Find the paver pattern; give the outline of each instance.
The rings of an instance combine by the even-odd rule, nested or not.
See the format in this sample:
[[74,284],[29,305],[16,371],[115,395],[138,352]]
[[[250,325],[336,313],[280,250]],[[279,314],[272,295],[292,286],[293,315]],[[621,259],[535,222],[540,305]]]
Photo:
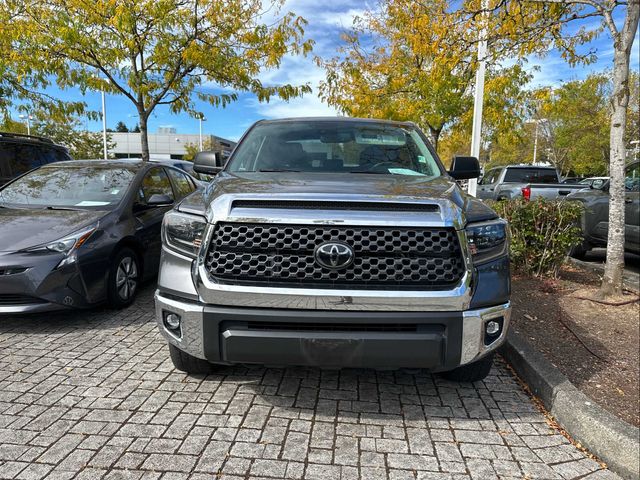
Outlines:
[[0,479],[223,479],[272,478],[329,480],[372,479],[568,479],[573,478],[606,479],[619,478],[591,460],[550,427],[504,366],[499,363],[486,381],[471,385],[452,383],[423,371],[324,370],[308,368],[221,367],[214,376],[188,376],[174,369],[153,318],[152,286],[147,286],[133,306],[123,311],[101,310],[0,319]]

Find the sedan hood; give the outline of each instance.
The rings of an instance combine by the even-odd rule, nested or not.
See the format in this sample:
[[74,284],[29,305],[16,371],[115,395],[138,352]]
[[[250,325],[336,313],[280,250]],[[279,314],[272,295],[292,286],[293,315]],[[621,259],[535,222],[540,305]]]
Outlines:
[[461,189],[448,177],[434,177],[403,175],[348,174],[341,175],[334,173],[248,173],[232,174],[223,171],[204,191],[195,193],[180,206],[180,210],[203,214],[217,200],[227,196],[241,196],[262,197],[269,199],[297,196],[333,196],[352,200],[377,198],[386,201],[401,200],[415,202],[443,201],[467,221],[479,221],[497,217],[494,211],[483,203],[462,193]]
[[0,209],[0,251],[16,251],[54,241],[74,232],[89,224],[93,223],[105,215],[105,211],[72,210],[25,209],[5,207]]

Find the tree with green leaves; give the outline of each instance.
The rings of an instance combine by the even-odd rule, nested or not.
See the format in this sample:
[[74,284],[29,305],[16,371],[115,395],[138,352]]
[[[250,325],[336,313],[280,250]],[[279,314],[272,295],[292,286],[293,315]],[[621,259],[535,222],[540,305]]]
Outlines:
[[120,121],[119,120],[116,124],[115,129],[116,132],[121,133],[127,133],[130,131],[129,129],[124,122]]
[[[237,99],[237,91],[253,92],[260,101],[267,101],[273,96],[289,99],[310,91],[309,85],[266,85],[261,82],[260,75],[264,70],[279,67],[284,56],[310,53],[313,42],[304,39],[304,19],[292,13],[281,13],[282,0],[263,1],[259,0],[99,0],[88,2],[81,0],[52,0],[45,2],[23,2],[23,19],[32,27],[13,44],[22,56],[35,58],[55,74],[59,86],[76,86],[83,90],[102,90],[112,94],[122,95],[133,103],[138,113],[143,161],[148,159],[148,119],[157,106],[167,105],[172,113],[185,112],[197,116],[194,96],[215,106],[224,106]],[[268,23],[264,22],[266,10],[277,19]]]
[[[321,96],[330,104],[349,115],[414,121],[428,130],[436,149],[441,134],[458,122],[466,122],[473,103],[473,81],[477,60],[469,48],[458,48],[447,39],[456,37],[449,32],[460,28],[447,12],[450,8],[450,0],[435,0],[431,2],[416,2],[412,0],[384,0],[374,9],[368,10],[363,17],[356,19],[354,30],[342,36],[345,43],[341,50],[342,56],[318,62],[327,70],[327,77],[320,87]],[[495,123],[508,122],[515,117],[513,109],[520,108],[512,93],[522,91],[521,87],[530,78],[518,64],[506,69],[491,64],[486,94],[493,100],[487,104],[486,115],[494,117]]]
[[85,102],[73,101],[63,101],[52,96],[46,92],[47,87],[51,84],[50,71],[41,58],[33,58],[22,51],[15,49],[15,44],[20,38],[33,34],[35,26],[25,15],[25,3],[20,0],[3,0],[0,4],[0,116],[8,120],[11,109],[16,109],[20,111],[47,110],[51,116],[57,116],[61,118],[71,114],[81,114],[85,109]]

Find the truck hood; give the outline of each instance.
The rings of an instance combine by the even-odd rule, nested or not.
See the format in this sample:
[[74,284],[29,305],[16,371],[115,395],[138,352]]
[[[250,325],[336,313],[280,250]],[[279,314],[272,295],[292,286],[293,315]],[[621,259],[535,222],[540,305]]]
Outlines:
[[397,175],[353,174],[338,175],[334,173],[252,173],[232,174],[223,171],[205,190],[196,192],[180,204],[179,210],[211,216],[206,207],[225,196],[236,197],[247,196],[269,199],[301,196],[312,197],[316,195],[356,200],[376,198],[386,201],[401,200],[415,202],[445,201],[453,210],[457,210],[467,222],[481,221],[496,218],[496,213],[479,200],[465,195],[457,185],[448,177],[436,177]]
[[0,251],[17,251],[57,240],[82,228],[96,221],[105,215],[105,211],[75,210],[64,210],[30,209],[5,207],[0,209]]

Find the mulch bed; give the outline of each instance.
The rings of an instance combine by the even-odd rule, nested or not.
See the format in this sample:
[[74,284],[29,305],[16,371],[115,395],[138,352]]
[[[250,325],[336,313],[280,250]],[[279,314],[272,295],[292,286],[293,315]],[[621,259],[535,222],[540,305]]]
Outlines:
[[614,300],[621,305],[607,305],[591,301],[599,285],[599,278],[593,273],[584,271],[574,267],[564,266],[557,280],[547,280],[517,275],[513,278],[512,308],[512,328],[524,336],[578,388],[602,407],[624,420],[636,426],[640,426],[640,303],[632,300],[639,297],[630,294]]

